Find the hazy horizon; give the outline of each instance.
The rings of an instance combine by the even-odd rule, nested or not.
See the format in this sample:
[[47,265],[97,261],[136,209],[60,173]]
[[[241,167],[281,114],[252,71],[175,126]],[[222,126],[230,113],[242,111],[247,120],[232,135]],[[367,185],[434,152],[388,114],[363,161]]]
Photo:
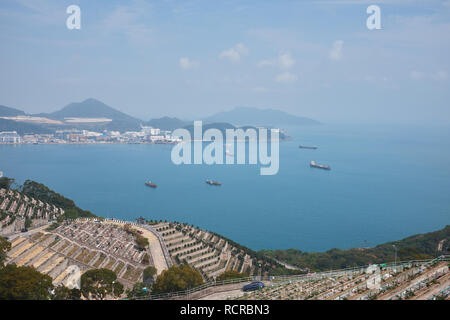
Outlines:
[[[58,110],[70,103],[95,98],[116,109],[143,120],[167,116],[185,119],[202,118],[240,106],[279,110],[327,123],[360,123],[449,124],[450,73],[450,0],[324,1],[240,1],[212,2],[203,0],[150,2],[142,0],[97,2],[82,0],[45,1],[7,0],[0,4],[2,50],[0,54],[0,104],[19,109],[29,113],[46,113]],[[81,7],[81,30],[69,30],[66,26],[66,8],[73,3]],[[367,30],[367,6],[377,4],[381,9],[381,30]]]

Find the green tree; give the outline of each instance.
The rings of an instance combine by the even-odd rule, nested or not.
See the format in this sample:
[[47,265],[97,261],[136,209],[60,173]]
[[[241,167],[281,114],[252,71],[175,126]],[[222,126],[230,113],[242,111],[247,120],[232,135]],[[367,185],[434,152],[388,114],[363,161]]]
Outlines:
[[9,189],[14,182],[16,180],[11,178],[6,177],[2,177],[1,179],[0,177],[0,188]]
[[155,267],[151,266],[145,268],[143,272],[143,279],[145,283],[148,280],[153,279],[157,272],[157,269]]
[[196,287],[203,284],[203,279],[199,271],[192,268],[186,264],[179,266],[173,266],[168,269],[163,271],[157,278],[153,287],[153,292],[158,293],[171,292],[183,290]]
[[7,252],[11,249],[11,243],[2,237],[0,237],[0,267],[1,269],[4,265],[4,260],[5,262]]
[[117,276],[113,271],[106,269],[95,269],[85,272],[81,277],[81,292],[84,297],[88,299],[103,299],[110,295],[115,297],[119,297],[123,293],[124,289],[122,284],[117,281]]
[[134,283],[133,289],[128,291],[127,292],[127,296],[129,299],[140,298],[145,297],[149,295],[151,291],[148,288],[148,284],[140,282],[135,284]]
[[26,194],[27,196],[35,198],[40,200],[46,202],[50,203],[65,210],[65,216],[69,219],[75,219],[79,217],[97,217],[89,211],[78,208],[75,204],[73,200],[68,199],[52,190],[43,184],[30,180],[26,180],[21,188],[22,193]]
[[135,240],[135,241],[137,245],[140,250],[144,250],[149,244],[149,243],[148,239],[140,235],[136,235]]
[[14,264],[10,264],[0,270],[0,300],[49,300],[51,297],[51,290],[53,289],[52,280],[50,276],[42,274],[31,267],[18,267]]
[[226,271],[217,277],[216,281],[222,281],[231,279],[246,278],[249,276],[248,273],[241,273],[235,270],[228,270],[230,271]]
[[55,300],[81,300],[81,292],[80,290],[75,288],[71,289],[68,288],[62,285],[55,288],[54,293],[52,299]]

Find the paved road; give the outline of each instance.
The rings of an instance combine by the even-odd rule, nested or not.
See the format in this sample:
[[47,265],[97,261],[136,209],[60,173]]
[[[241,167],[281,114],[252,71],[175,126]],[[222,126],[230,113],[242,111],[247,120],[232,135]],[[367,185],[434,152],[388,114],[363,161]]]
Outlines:
[[[149,246],[153,261],[154,265],[157,270],[157,276],[164,270],[168,269],[166,261],[159,241],[157,237],[150,231],[146,229],[140,227],[136,225],[133,225],[133,228],[138,230],[142,232],[142,236],[149,240]],[[109,220],[104,221],[106,222],[115,224],[120,226],[124,226],[124,224]]]
[[[244,292],[242,291],[242,287],[252,282],[243,282],[239,283],[214,287],[208,289],[208,293],[200,296],[202,297],[196,298],[199,300],[225,300],[231,298],[237,298],[243,296]],[[274,283],[267,281],[262,281],[266,287],[270,287]],[[193,299],[196,299],[194,295]]]

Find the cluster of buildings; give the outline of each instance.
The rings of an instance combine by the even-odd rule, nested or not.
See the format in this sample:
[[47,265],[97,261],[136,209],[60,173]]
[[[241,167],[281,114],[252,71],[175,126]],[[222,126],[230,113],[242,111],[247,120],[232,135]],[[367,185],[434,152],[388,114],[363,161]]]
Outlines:
[[145,143],[174,144],[182,141],[177,137],[172,136],[172,132],[151,127],[141,126],[141,131],[128,131],[122,133],[118,131],[108,131],[98,132],[86,130],[71,129],[63,130],[57,130],[51,134],[26,134],[21,136],[15,131],[10,131],[0,132],[0,144],[68,144],[66,143],[79,144],[108,143],[127,143],[136,144]]
[[5,132],[0,132],[0,143],[3,144],[17,144],[21,143],[22,139],[21,138],[16,131],[3,131]]

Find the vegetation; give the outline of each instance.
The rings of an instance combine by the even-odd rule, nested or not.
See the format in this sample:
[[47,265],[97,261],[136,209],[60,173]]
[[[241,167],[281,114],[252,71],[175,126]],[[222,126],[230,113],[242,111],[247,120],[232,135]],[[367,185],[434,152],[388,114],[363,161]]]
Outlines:
[[2,237],[0,237],[0,267],[1,269],[4,265],[4,262],[6,258],[6,254],[11,248],[11,243]]
[[53,130],[51,130],[44,125],[35,124],[31,123],[21,122],[16,121],[7,119],[0,119],[0,132],[3,131],[16,131],[19,135],[30,134],[46,134],[53,133]]
[[81,292],[79,289],[73,288],[75,289],[70,289],[64,286],[59,286],[54,290],[54,294],[52,298],[54,300],[81,300]]
[[15,179],[10,178],[6,177],[1,177],[0,180],[0,190],[1,188],[6,189],[10,189],[15,180]]
[[148,296],[151,292],[148,288],[148,284],[140,282],[139,282],[135,284],[134,285],[132,289],[133,290],[128,290],[127,293],[127,297],[130,299],[138,298],[142,298]]
[[143,272],[143,278],[144,282],[147,282],[148,280],[152,280],[156,274],[157,273],[157,269],[155,267],[151,266],[148,266],[150,267],[145,268]]
[[144,250],[149,244],[149,243],[148,239],[138,234],[138,235],[135,236],[135,241],[137,246],[140,250]]
[[117,281],[117,275],[113,271],[106,269],[93,269],[84,273],[81,277],[81,292],[83,296],[87,299],[98,299],[102,300],[109,295],[111,296],[118,297],[123,293],[124,289],[122,284]]
[[218,281],[222,281],[231,279],[246,278],[250,275],[247,273],[241,273],[235,270],[230,270],[223,273],[215,279]]
[[124,229],[126,232],[134,236],[137,247],[141,250],[144,250],[149,244],[149,243],[148,239],[142,236],[129,224],[125,224]]
[[178,291],[185,290],[189,288],[193,288],[203,284],[203,279],[200,273],[196,270],[185,264],[179,266],[173,266],[168,269],[163,271],[158,277],[153,287],[153,292],[158,293],[173,292]]
[[52,231],[59,227],[60,225],[59,223],[55,222],[53,223],[44,230],[48,231]]
[[52,280],[50,276],[42,274],[31,267],[18,267],[14,264],[9,264],[0,270],[0,300],[48,300],[52,298],[51,291],[53,289]]
[[[398,241],[381,244],[373,248],[355,248],[346,250],[336,249],[332,249],[322,253],[313,252],[309,253],[294,249],[272,251],[268,250],[261,251],[263,254],[288,263],[301,268],[307,268],[314,271],[320,271],[334,269],[338,269],[375,263],[393,262],[395,257],[395,250],[394,245],[397,249],[397,261],[405,260],[428,259],[444,254],[448,254],[450,238],[450,224],[444,228],[445,229],[425,234],[418,234]],[[437,251],[438,244],[441,240],[445,240],[442,251]]]
[[22,187],[20,188],[23,193],[30,197],[38,199],[42,201],[47,202],[61,208],[65,210],[65,217],[68,219],[75,219],[81,217],[97,217],[89,211],[78,208],[75,204],[73,200],[68,199],[52,190],[43,184],[30,180],[26,180]]

